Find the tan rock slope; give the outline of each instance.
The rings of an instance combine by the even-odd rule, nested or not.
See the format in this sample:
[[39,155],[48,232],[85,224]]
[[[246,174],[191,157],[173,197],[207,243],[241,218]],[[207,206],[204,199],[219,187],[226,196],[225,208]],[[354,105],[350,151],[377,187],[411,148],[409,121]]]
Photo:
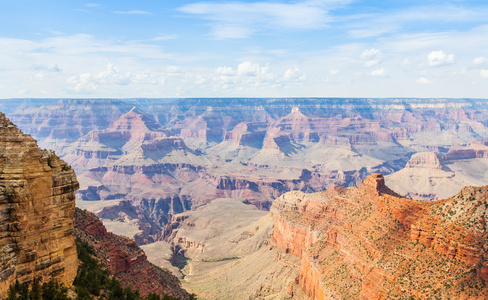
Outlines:
[[69,285],[73,282],[76,275],[78,262],[73,227],[73,217],[75,209],[75,198],[74,191],[79,187],[74,171],[51,151],[41,150],[37,147],[36,141],[29,135],[24,134],[6,118],[4,114],[0,112],[0,217],[1,221],[0,240],[0,295],[5,295],[9,285],[17,280],[21,283],[39,279],[41,283],[48,281],[52,278]]
[[466,187],[457,195],[449,199],[432,202],[419,201],[402,198],[385,186],[383,175],[373,174],[356,188],[333,187],[326,191],[312,194],[297,192],[286,193],[274,202],[271,211],[274,218],[273,239],[279,247],[301,259],[301,264],[295,287],[288,288],[293,293],[298,287],[312,299],[406,299],[410,297],[424,299],[486,299],[488,295],[488,273],[487,254],[488,244],[486,219],[488,215],[488,187]]
[[423,152],[414,154],[403,169],[396,172],[385,177],[387,185],[399,193],[418,200],[436,200],[443,199],[456,195],[464,186],[485,186],[488,182],[488,141],[469,142],[466,146],[452,146],[447,153],[431,152]]
[[257,210],[255,206],[243,203],[242,199],[229,198],[215,200],[210,203],[195,210],[186,212],[173,216],[172,220],[165,228],[162,237],[173,245],[174,253],[172,260],[175,265],[179,265],[184,276],[183,287],[190,292],[197,294],[198,299],[289,299],[287,287],[297,278],[300,261],[297,257],[286,253],[272,242],[271,237],[273,221],[269,213]]

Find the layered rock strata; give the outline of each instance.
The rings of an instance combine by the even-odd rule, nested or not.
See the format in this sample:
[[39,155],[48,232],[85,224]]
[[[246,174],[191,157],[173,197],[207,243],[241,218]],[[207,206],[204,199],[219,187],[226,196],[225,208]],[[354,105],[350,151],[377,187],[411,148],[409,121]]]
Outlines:
[[139,290],[142,296],[146,296],[150,293],[154,293],[162,296],[167,295],[183,299],[189,296],[187,292],[182,288],[178,279],[167,271],[156,267],[149,262],[143,250],[138,247],[135,241],[128,238],[109,233],[100,220],[93,213],[79,209],[76,209],[75,217],[74,221],[75,225],[75,233],[78,238],[83,241],[94,247],[97,256],[101,262],[119,281],[124,287],[129,286],[135,290]]
[[73,218],[75,207],[75,198],[74,191],[79,187],[74,171],[51,151],[40,150],[32,137],[23,133],[0,112],[0,217],[1,221],[0,240],[0,295],[5,295],[9,285],[17,280],[21,283],[30,282],[36,279],[42,283],[54,279],[68,285],[72,283],[76,275],[78,263],[75,239],[73,229]]
[[28,99],[16,101],[9,106],[14,107],[20,104],[16,111],[8,116],[25,132],[31,135],[38,140],[41,147],[55,150],[61,157],[66,153],[64,150],[80,137],[93,130],[100,130],[106,128],[122,114],[130,110],[132,106],[119,100],[107,99],[92,99],[88,100],[76,99],[63,99],[59,100],[49,99]]
[[273,240],[286,252],[301,258],[301,265],[296,282],[311,299],[402,299],[407,297],[453,299],[484,299],[488,297],[487,254],[488,244],[486,219],[488,215],[488,187],[468,187],[452,198],[435,202],[424,202],[402,198],[385,186],[383,177],[378,173],[366,178],[358,188],[335,187],[323,192],[312,194],[292,192],[283,195],[274,202],[271,209],[274,219]]
[[488,168],[488,142],[484,141],[470,142],[465,146],[452,146],[447,153],[433,152],[423,152],[414,154],[403,169],[387,176],[386,178],[388,185],[398,192],[414,199],[421,200],[436,200],[450,197],[456,194],[465,186],[472,185],[483,186],[488,184],[488,174],[486,171]]

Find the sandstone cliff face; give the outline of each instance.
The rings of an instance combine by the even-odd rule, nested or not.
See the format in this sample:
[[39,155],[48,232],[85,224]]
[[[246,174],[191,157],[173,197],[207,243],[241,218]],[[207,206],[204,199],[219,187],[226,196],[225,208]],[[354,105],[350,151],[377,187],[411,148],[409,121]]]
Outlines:
[[115,276],[124,287],[129,286],[135,290],[138,289],[143,297],[151,293],[162,295],[167,294],[179,298],[184,298],[188,297],[188,293],[182,289],[179,280],[167,271],[164,271],[149,263],[143,250],[139,248],[134,240],[119,236],[112,233],[108,233],[100,220],[91,212],[76,209],[74,222],[75,226],[75,233],[78,238],[94,247],[97,255],[103,265],[108,268],[111,274]]
[[488,212],[486,201],[488,194],[488,187],[476,188],[466,188],[458,195],[449,199],[435,202],[424,202],[401,198],[386,186],[382,175],[376,174],[366,178],[358,188],[333,188],[316,194],[288,193],[274,201],[271,211],[275,220],[273,238],[278,246],[302,258],[297,283],[311,299],[399,299],[412,296],[423,299],[438,298],[480,299],[488,297],[487,274],[487,251],[488,247],[486,219]]
[[73,218],[75,207],[75,197],[74,192],[79,186],[73,170],[52,152],[39,149],[34,139],[28,135],[24,134],[6,118],[4,114],[0,113],[0,217],[1,221],[0,240],[0,295],[5,295],[9,285],[16,281],[23,282],[30,282],[35,279],[39,279],[41,283],[54,279],[69,285],[73,282],[76,275],[78,262],[73,227]]

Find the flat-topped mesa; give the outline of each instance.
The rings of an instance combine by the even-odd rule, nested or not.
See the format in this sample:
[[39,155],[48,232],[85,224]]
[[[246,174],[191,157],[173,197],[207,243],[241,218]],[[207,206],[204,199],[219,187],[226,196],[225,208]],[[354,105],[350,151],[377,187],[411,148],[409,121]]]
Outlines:
[[486,141],[472,142],[465,147],[454,146],[450,148],[448,153],[446,154],[446,158],[450,160],[461,160],[479,158],[488,158],[488,146]]
[[75,238],[73,232],[73,218],[75,207],[75,200],[74,191],[79,187],[74,171],[51,151],[42,150],[38,148],[35,140],[29,135],[24,134],[6,118],[4,114],[0,112],[0,218],[1,222],[0,231],[0,295],[6,295],[9,286],[17,280],[21,283],[30,282],[37,278],[41,283],[54,279],[68,285],[72,283],[76,275],[78,262],[76,250]]
[[441,153],[431,152],[423,152],[419,153],[414,153],[404,168],[420,168],[437,169],[441,170],[443,167],[441,161],[445,159],[445,155]]

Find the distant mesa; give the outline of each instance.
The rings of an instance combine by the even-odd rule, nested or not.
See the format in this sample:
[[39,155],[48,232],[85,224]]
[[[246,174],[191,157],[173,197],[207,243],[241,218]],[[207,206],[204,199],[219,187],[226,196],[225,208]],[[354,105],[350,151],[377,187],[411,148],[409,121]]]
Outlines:
[[481,141],[468,143],[466,146],[452,146],[447,153],[433,152],[424,152],[413,154],[411,158],[403,169],[385,177],[390,186],[401,194],[406,195],[414,199],[425,200],[436,200],[449,197],[454,195],[465,186],[484,186],[488,181],[488,175],[486,171],[488,167],[488,149],[487,142]]

